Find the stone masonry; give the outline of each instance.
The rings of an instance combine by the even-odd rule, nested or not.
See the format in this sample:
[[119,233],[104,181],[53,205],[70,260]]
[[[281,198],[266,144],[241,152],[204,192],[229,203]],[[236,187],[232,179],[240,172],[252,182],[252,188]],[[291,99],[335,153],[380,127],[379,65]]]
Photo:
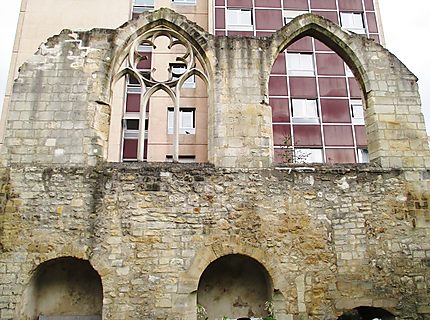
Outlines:
[[[34,319],[38,314],[33,307],[39,267],[63,257],[72,257],[89,261],[100,277],[103,290],[102,319],[195,319],[200,277],[208,266],[219,258],[230,254],[245,255],[259,262],[270,276],[275,315],[278,320],[335,319],[348,310],[363,306],[381,308],[401,319],[430,319],[430,263],[429,216],[430,157],[415,77],[396,57],[372,41],[346,32],[323,18],[309,14],[298,17],[270,38],[214,37],[172,10],[162,9],[133,20],[116,30],[95,29],[87,32],[64,31],[43,44],[31,60],[22,66],[15,84],[7,124],[5,147],[2,151],[0,214],[0,319]],[[209,107],[208,132],[209,164],[106,163],[112,80],[123,61],[130,43],[140,34],[157,26],[171,28],[188,39],[198,53],[209,78]],[[334,49],[349,65],[362,86],[366,107],[366,126],[371,164],[344,165],[273,166],[273,139],[270,107],[268,103],[268,79],[275,57],[291,43],[306,35],[313,36]]]

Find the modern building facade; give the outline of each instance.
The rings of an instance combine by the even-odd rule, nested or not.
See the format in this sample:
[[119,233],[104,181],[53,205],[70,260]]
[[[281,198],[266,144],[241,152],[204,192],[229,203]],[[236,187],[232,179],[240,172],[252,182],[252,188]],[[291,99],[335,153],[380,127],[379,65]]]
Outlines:
[[[234,0],[201,1],[139,0],[110,3],[94,1],[46,1],[42,3],[32,0],[24,0],[22,4],[2,120],[2,128],[4,128],[13,81],[19,66],[30,56],[45,39],[65,28],[73,30],[84,30],[96,27],[115,28],[141,13],[164,7],[172,8],[215,35],[268,37],[297,16],[309,12],[320,15],[340,25],[346,30],[361,34],[378,42],[383,42],[377,1],[369,0],[276,0],[268,1]],[[368,157],[361,90],[351,71],[340,57],[319,41],[308,36],[290,45],[279,57],[273,68],[269,83],[269,102],[272,108],[275,162],[317,162],[340,163],[368,162]],[[108,155],[109,161],[171,161],[173,157],[174,125],[173,101],[167,94],[158,92],[149,100],[146,106],[140,106],[142,89],[137,78],[129,76],[119,80],[115,89]],[[181,96],[178,160],[189,162],[206,162],[208,158],[207,141],[208,104],[207,85],[199,77],[191,76],[182,87]],[[177,61],[175,54],[168,54],[168,44],[165,40],[157,44],[157,48],[143,45],[136,49],[138,62],[135,69],[147,77],[152,74],[157,79],[166,81],[171,77],[179,76],[184,69],[184,62]],[[66,17],[61,16],[63,12],[69,12]]]
[[[39,320],[162,319],[185,320],[257,319],[296,320],[359,319],[364,320],[429,319],[430,213],[428,204],[430,185],[430,156],[416,77],[391,53],[371,39],[347,31],[331,21],[314,14],[300,15],[269,37],[216,36],[172,9],[163,8],[139,15],[116,28],[97,28],[85,31],[65,30],[51,37],[23,64],[13,85],[7,117],[4,142],[0,159],[0,319]],[[311,36],[333,50],[349,65],[362,91],[369,160],[368,164],[291,164],[295,157],[317,159],[316,148],[327,158],[333,148],[340,154],[359,149],[356,145],[333,145],[329,139],[323,144],[304,145],[295,126],[309,130],[318,126],[322,139],[339,127],[359,127],[349,110],[351,122],[321,121],[328,117],[322,102],[331,99],[351,102],[350,96],[292,94],[295,81],[324,88],[324,81],[350,82],[342,72],[327,77],[322,66],[312,69],[322,52],[287,52],[290,47],[308,40]],[[183,140],[199,133],[199,113],[206,111],[207,163],[165,163],[166,159],[198,161],[197,142]],[[239,19],[242,26],[254,21],[247,7],[228,14]],[[273,118],[280,114],[284,117],[274,125],[293,127],[274,142]],[[274,164],[275,149],[287,150],[285,164]],[[270,98],[291,102],[291,107],[272,108]],[[186,94],[200,91],[200,80],[205,87],[205,95]],[[287,88],[267,85],[275,79]],[[195,101],[206,98],[205,110]]]

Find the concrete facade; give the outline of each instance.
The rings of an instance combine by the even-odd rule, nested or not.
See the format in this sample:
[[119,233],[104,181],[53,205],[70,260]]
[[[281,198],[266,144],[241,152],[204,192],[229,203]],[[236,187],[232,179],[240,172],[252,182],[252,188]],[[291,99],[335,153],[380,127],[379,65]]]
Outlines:
[[[0,319],[34,319],[34,315],[53,316],[98,316],[104,319],[197,319],[197,302],[205,301],[199,282],[210,265],[230,255],[249,257],[266,276],[276,320],[334,319],[355,308],[364,307],[382,309],[400,319],[429,319],[429,263],[430,257],[428,191],[430,186],[428,146],[415,76],[394,56],[375,42],[344,31],[326,19],[311,14],[300,16],[269,38],[214,37],[181,15],[167,9],[162,9],[150,14],[145,14],[115,30],[97,29],[86,32],[64,31],[48,40],[22,68],[15,83],[8,116],[3,156],[0,228]],[[190,43],[208,77],[208,164],[116,164],[107,162],[113,82],[135,38],[155,28],[178,33]],[[365,116],[371,163],[364,165],[273,166],[273,137],[268,92],[269,74],[277,55],[296,40],[310,34],[331,48],[350,65],[364,92],[367,107]],[[62,314],[28,295],[39,273],[62,259],[88,260],[101,278],[103,309],[92,314],[79,314],[84,309],[78,302]],[[215,311],[204,305],[214,319],[236,315],[246,303],[233,297]],[[258,308],[248,308],[251,312],[242,316],[267,316]],[[28,310],[29,298],[35,309]]]

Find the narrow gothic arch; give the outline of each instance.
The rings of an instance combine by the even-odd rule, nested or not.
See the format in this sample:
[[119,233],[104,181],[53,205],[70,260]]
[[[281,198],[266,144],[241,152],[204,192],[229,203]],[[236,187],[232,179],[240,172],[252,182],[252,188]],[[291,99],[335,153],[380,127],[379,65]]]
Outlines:
[[276,59],[277,55],[294,42],[306,36],[310,36],[322,42],[329,47],[343,59],[350,67],[362,87],[363,92],[367,92],[368,88],[366,86],[369,82],[367,66],[368,63],[366,53],[367,50],[363,50],[365,46],[367,47],[371,46],[380,47],[380,45],[369,39],[365,38],[360,35],[351,34],[329,20],[323,17],[309,13],[296,18],[273,35],[272,48],[274,54],[273,58]]

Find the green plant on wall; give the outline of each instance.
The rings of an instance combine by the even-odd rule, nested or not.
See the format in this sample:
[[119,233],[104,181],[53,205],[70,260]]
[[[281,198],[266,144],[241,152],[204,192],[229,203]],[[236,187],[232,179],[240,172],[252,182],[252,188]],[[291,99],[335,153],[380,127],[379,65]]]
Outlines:
[[263,320],[276,320],[274,313],[274,305],[272,301],[266,301],[265,304],[265,310],[268,312],[268,316],[264,317]]
[[291,135],[285,134],[283,135],[282,146],[283,146],[282,161],[284,163],[290,164],[291,163],[300,163],[305,162],[310,154],[305,152],[297,152],[293,146],[292,145],[292,139]]
[[203,305],[197,304],[197,320],[208,320],[208,315],[206,310]]

